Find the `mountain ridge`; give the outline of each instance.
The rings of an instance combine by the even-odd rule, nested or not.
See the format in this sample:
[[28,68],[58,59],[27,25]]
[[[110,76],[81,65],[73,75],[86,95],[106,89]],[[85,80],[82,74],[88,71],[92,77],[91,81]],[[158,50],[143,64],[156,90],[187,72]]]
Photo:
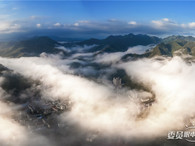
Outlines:
[[86,45],[93,45],[92,47],[82,52],[91,53],[98,52],[98,54],[105,53],[120,52],[124,52],[130,47],[140,45],[145,45],[156,44],[156,46],[142,55],[130,54],[126,54],[126,56],[143,57],[153,57],[158,55],[163,56],[170,56],[170,57],[174,56],[174,52],[179,50],[183,50],[183,53],[195,56],[195,38],[191,36],[170,36],[163,39],[159,38],[155,36],[151,36],[142,34],[135,35],[131,33],[127,35],[115,35],[117,36],[111,35],[103,39],[96,39],[94,38],[83,41],[77,42],[71,42],[62,44],[46,36],[36,37],[20,41],[0,42],[0,56],[7,57],[38,56],[43,52],[51,54],[55,54],[61,52],[67,55],[67,52],[62,49],[59,49],[58,46],[61,46],[67,48],[78,46],[82,47]]

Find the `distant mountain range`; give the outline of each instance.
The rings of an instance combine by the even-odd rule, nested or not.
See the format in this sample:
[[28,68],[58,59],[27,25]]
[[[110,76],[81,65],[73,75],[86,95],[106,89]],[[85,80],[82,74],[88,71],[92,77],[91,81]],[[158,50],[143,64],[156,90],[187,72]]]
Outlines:
[[42,52],[51,53],[57,53],[62,51],[54,47],[59,43],[53,40],[48,37],[33,37],[35,38],[28,39],[28,40],[12,42],[0,42],[0,56],[7,57],[13,57],[30,56],[37,56],[41,54]]
[[153,36],[143,35],[141,34],[135,35],[131,33],[127,35],[110,36],[106,38],[101,40],[99,39],[91,39],[75,43],[71,43],[65,44],[66,47],[77,46],[82,46],[86,45],[90,46],[91,45],[96,44],[97,46],[89,50],[91,51],[89,52],[100,51],[102,48],[104,52],[114,52],[125,51],[130,47],[136,46],[139,45],[143,45],[156,44],[162,41],[161,40],[161,39],[157,37]]
[[195,38],[191,36],[170,36],[163,39],[153,36],[144,35],[140,34],[137,35],[131,34],[126,35],[110,36],[104,39],[91,39],[83,41],[77,42],[71,42],[62,44],[48,37],[35,37],[24,41],[0,42],[0,56],[6,57],[10,57],[33,56],[39,56],[42,52],[54,54],[61,52],[68,54],[65,50],[59,48],[59,46],[69,49],[71,52],[71,48],[77,47],[92,46],[92,47],[83,51],[83,52],[100,53],[122,52],[126,51],[130,47],[141,45],[145,46],[147,45],[154,44],[157,46],[149,51],[149,50],[143,54],[135,54],[129,53],[122,57],[124,60],[130,57],[138,58],[143,57],[153,57],[158,55],[162,56],[162,55],[171,57],[175,55],[179,55],[183,54],[195,56]]

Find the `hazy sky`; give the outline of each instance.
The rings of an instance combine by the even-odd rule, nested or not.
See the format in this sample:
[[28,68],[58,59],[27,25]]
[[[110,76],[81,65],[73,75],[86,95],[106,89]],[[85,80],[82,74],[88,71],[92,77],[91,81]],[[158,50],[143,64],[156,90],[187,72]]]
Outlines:
[[137,1],[89,1],[48,1],[44,0],[40,1],[22,1],[17,0],[13,1],[0,1],[0,34],[26,33],[43,35],[46,34],[59,36],[63,35],[67,37],[102,37],[111,34],[139,33],[143,33],[162,36],[172,34],[179,34],[194,35],[195,31],[195,1],[187,1],[189,2],[181,1],[177,2],[177,1]]

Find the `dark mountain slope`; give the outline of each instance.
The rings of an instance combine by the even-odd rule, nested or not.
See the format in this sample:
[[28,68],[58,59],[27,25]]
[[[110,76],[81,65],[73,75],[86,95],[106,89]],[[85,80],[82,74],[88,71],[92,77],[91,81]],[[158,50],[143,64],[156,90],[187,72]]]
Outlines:
[[157,55],[162,56],[160,55],[170,56],[172,57],[175,51],[186,48],[184,47],[187,42],[182,40],[178,40],[176,41],[171,41],[168,43],[161,43],[154,48],[153,49],[151,52],[152,53],[148,56],[152,57]]
[[156,44],[160,42],[161,40],[160,38],[152,36],[144,35],[140,34],[136,35],[132,34],[127,34],[129,35],[123,35],[125,36],[120,35],[116,36],[110,36],[106,38],[101,40],[97,39],[90,39],[85,41],[74,43],[69,43],[65,44],[65,47],[81,46],[88,45],[95,45],[93,44],[99,45],[94,47],[89,50],[87,50],[88,52],[101,51],[103,48],[103,52],[118,52],[125,51],[130,47],[136,46],[139,45],[143,45]]
[[149,56],[152,57],[157,55],[162,56],[160,55],[170,56],[174,56],[174,54],[179,55],[183,54],[188,55],[186,54],[190,55],[195,56],[195,38],[191,36],[170,36],[168,37],[163,39],[162,41],[163,42],[159,44],[151,51]]
[[53,40],[48,37],[34,37],[34,38],[27,40],[16,42],[1,42],[0,45],[0,56],[7,57],[13,57],[30,56],[39,56],[42,52],[51,53],[56,53],[61,52],[63,51],[55,48],[58,44],[57,42]]

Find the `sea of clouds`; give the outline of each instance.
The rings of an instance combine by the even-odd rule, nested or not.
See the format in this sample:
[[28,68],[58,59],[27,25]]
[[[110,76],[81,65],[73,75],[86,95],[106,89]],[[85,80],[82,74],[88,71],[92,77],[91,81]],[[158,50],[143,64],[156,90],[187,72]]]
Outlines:
[[[130,141],[134,140],[153,139],[161,137],[166,137],[168,131],[179,129],[184,129],[189,120],[193,121],[195,110],[195,80],[194,76],[195,72],[195,63],[186,63],[181,57],[165,58],[167,57],[133,60],[135,61],[121,62],[113,63],[110,68],[124,69],[128,75],[130,79],[147,87],[151,91],[146,91],[126,88],[116,89],[111,82],[103,83],[92,80],[84,76],[80,76],[75,73],[79,70],[70,68],[70,63],[74,60],[73,56],[65,59],[60,55],[53,55],[43,54],[39,57],[4,58],[0,56],[0,63],[6,67],[23,76],[32,80],[40,81],[41,86],[39,86],[41,93],[41,98],[48,100],[62,100],[72,102],[71,110],[63,113],[58,116],[60,123],[65,123],[68,125],[76,125],[77,128],[72,129],[72,131],[77,131],[86,136],[89,142],[99,137],[111,139],[117,137]],[[33,132],[23,125],[13,120],[12,115],[17,116],[17,108],[13,108],[17,105],[11,105],[1,100],[0,105],[1,110],[0,113],[0,144],[7,146],[24,146],[28,145],[32,146],[39,145],[54,145],[53,140],[49,139],[46,135]],[[155,100],[151,106],[145,106],[140,100],[146,98],[154,96]],[[3,100],[7,96],[11,96],[0,87],[0,96]],[[74,141],[77,137],[73,134],[68,136],[69,141]],[[94,72],[94,69],[88,67],[87,73]],[[110,58],[114,57],[117,54],[111,53]],[[98,56],[94,61],[100,63]],[[4,82],[4,78],[1,78],[1,82]]]

